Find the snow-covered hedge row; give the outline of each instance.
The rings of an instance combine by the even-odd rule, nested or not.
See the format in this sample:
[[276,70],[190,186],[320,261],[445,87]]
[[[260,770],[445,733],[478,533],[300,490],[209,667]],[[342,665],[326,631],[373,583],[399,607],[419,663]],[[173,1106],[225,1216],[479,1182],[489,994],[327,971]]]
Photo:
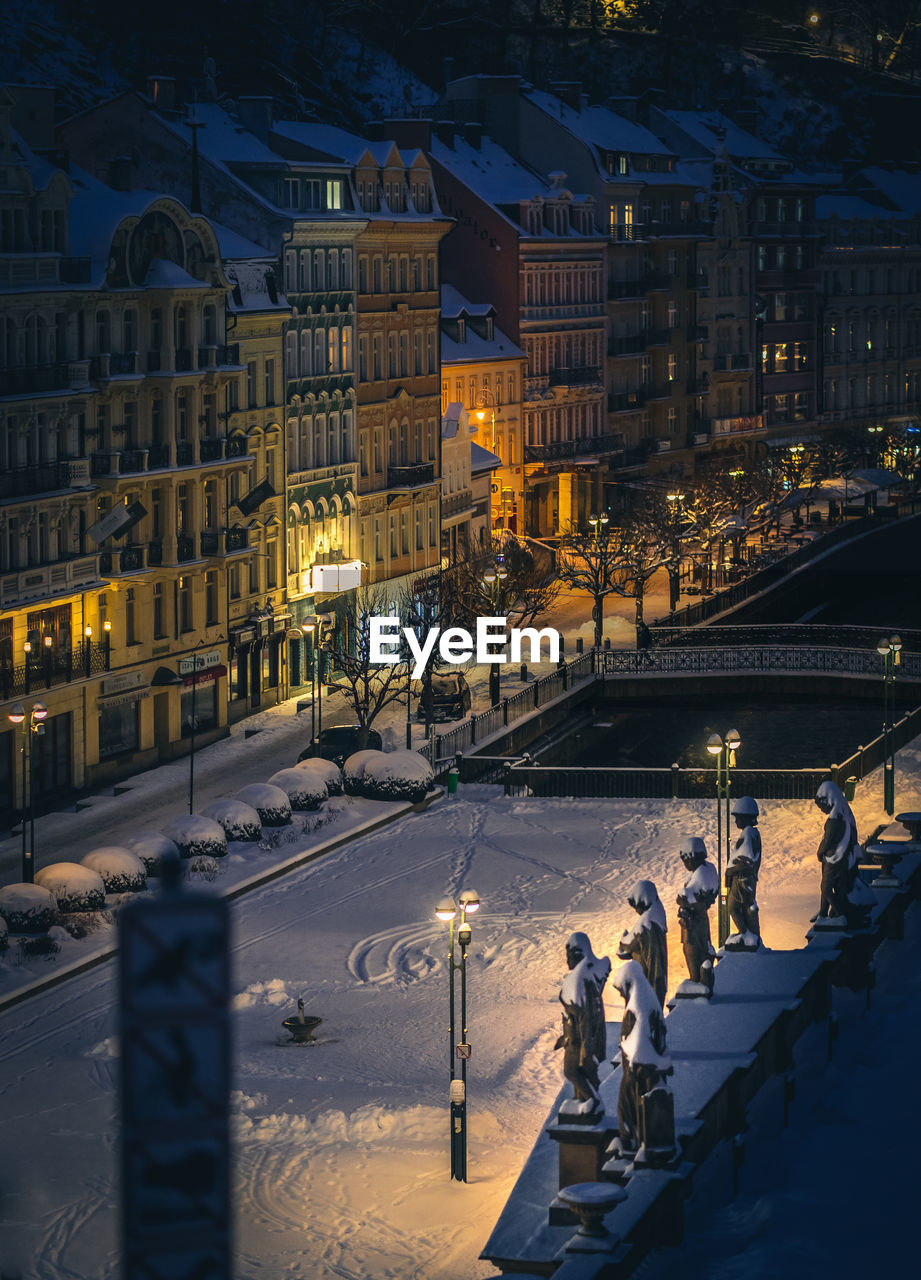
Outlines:
[[417,803],[423,799],[433,784],[434,778],[433,770],[427,760],[419,754],[409,750],[399,750],[387,753],[375,752],[372,759],[366,761],[363,768],[361,782],[361,794],[370,800],[402,800]]
[[105,887],[101,876],[89,867],[74,862],[59,862],[43,868],[35,873],[35,884],[48,890],[56,900],[58,910],[64,914],[100,910],[105,906]]
[[180,855],[177,844],[161,832],[150,830],[143,830],[125,840],[125,846],[141,860],[148,876],[159,876],[162,871],[162,861],[167,860],[178,859]]
[[374,749],[365,749],[354,753],[345,760],[343,766],[343,779],[345,794],[352,796],[359,796],[363,794],[363,779],[367,764],[379,757],[383,758],[384,753]]
[[89,868],[101,877],[107,893],[141,892],[146,888],[147,878],[144,864],[135,853],[126,848],[114,846],[107,846],[93,850],[81,859],[81,865]]
[[3,916],[0,916],[0,951],[5,950],[8,946],[8,935],[9,931],[6,921]]
[[203,810],[203,816],[219,824],[222,828],[228,841],[246,842],[251,843],[258,842],[262,837],[260,815],[252,806],[239,800],[227,798],[216,801]]
[[246,804],[251,806],[257,811],[262,825],[268,827],[279,827],[289,825],[291,821],[291,805],[285,792],[279,787],[266,783],[245,785],[237,794],[236,798]]
[[213,857],[224,857],[227,852],[227,840],[223,829],[217,822],[199,815],[185,815],[169,821],[164,828],[164,834],[177,845],[181,858],[189,858],[201,855]]
[[37,884],[17,883],[0,888],[0,914],[5,920],[10,933],[44,932],[53,925],[58,917],[57,903],[53,893]]
[[325,781],[317,777],[316,773],[308,772],[301,768],[288,768],[279,771],[269,779],[269,784],[280,788],[287,796],[292,810],[297,811],[317,810],[327,797],[328,789]]
[[335,762],[316,757],[299,762],[293,767],[300,771],[307,773],[317,785],[324,783],[329,796],[339,795],[343,794],[343,778],[341,769]]

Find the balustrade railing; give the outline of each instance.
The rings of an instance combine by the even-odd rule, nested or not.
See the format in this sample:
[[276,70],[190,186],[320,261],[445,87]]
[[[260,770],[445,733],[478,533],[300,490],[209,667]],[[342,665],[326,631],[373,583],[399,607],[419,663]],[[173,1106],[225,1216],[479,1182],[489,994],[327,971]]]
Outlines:
[[26,663],[0,666],[0,697],[5,701],[18,696],[27,696],[32,692],[103,673],[109,669],[109,648],[107,644],[84,640],[69,648],[57,650],[45,649],[31,655]]

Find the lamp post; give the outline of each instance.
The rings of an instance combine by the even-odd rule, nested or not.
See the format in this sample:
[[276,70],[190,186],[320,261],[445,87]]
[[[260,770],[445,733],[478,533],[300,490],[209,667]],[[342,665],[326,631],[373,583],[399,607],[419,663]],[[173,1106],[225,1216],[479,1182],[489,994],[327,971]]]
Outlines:
[[[450,1116],[450,1177],[455,1180],[467,1182],[466,1137],[466,1088],[467,1064],[472,1050],[467,1037],[466,963],[472,932],[467,916],[476,913],[481,903],[475,890],[469,889],[461,892],[457,903],[449,896],[443,897],[435,907],[436,918],[449,924],[448,972],[449,984],[449,1094]],[[461,978],[460,1005],[460,1025],[461,1039],[457,1042],[457,1030],[455,987],[455,976],[459,971]],[[460,947],[460,961],[456,961],[456,942]],[[456,1066],[457,1060],[461,1064],[459,1078]],[[460,922],[454,927],[459,910]]]
[[[41,736],[44,732],[44,721],[49,713],[44,703],[36,701],[27,714],[22,704],[16,702],[7,717],[13,725],[22,725],[21,821],[22,825],[22,838],[21,859],[22,879],[23,883],[32,883],[34,878],[35,826],[31,741],[33,733]],[[29,838],[27,843],[27,812],[29,824]]]
[[714,732],[708,739],[705,749],[714,757],[716,766],[717,821],[717,854],[719,890],[717,928],[718,946],[722,946],[728,934],[728,910],[723,875],[724,868],[722,820],[722,804],[725,803],[725,833],[726,863],[728,863],[731,831],[730,816],[730,767],[735,764],[734,755],[742,743],[738,730],[729,729],[724,738]]
[[669,607],[670,612],[674,612],[678,606],[680,595],[680,570],[681,564],[679,530],[681,518],[681,505],[686,495],[678,490],[666,494],[666,499],[670,516],[669,525],[672,557],[669,563],[668,568],[670,602]]
[[884,711],[883,732],[884,780],[884,808],[888,815],[892,816],[895,808],[894,791],[894,768],[895,752],[893,727],[895,695],[895,669],[900,660],[901,640],[898,635],[881,638],[877,645],[877,652],[881,655],[883,676],[883,707]]
[[110,620],[106,619],[103,624],[105,650],[104,648],[105,666],[107,672],[110,668],[111,632],[112,625]]
[[307,620],[301,623],[301,629],[306,639],[310,641],[311,696],[311,744],[316,739],[316,677],[314,636],[317,622],[311,620]]
[[[508,575],[504,567],[504,561],[501,556],[497,556],[495,562],[495,568],[483,575],[482,585],[487,594],[490,608],[496,616],[502,602],[503,584]],[[497,706],[500,700],[500,673],[499,664],[491,662],[489,673],[489,690],[491,706]],[[503,608],[503,617],[505,612]]]

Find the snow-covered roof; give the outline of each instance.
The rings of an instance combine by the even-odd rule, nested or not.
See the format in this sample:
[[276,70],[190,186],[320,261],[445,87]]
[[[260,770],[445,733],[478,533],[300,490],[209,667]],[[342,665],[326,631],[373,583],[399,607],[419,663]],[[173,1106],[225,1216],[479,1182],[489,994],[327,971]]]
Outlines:
[[442,439],[454,439],[458,434],[461,422],[466,412],[462,404],[456,401],[450,403],[442,416]]
[[[368,153],[382,167],[388,163],[395,149],[395,144],[392,140],[368,140],[339,127],[311,122],[289,121],[276,121],[273,125],[273,131],[316,153],[316,159],[355,166]],[[400,164],[410,166],[420,153],[416,147],[405,151],[396,148]]]
[[222,259],[226,261],[232,259],[265,259],[274,260],[275,256],[267,249],[259,245],[222,224],[209,219],[217,236]]
[[10,134],[14,151],[18,152],[23,165],[27,168],[31,176],[35,191],[45,190],[56,173],[63,172],[45,157],[35,153],[25,140],[15,129],[11,129]]
[[485,200],[493,204],[514,204],[536,197],[545,197],[551,192],[550,184],[521,165],[489,137],[484,135],[481,146],[475,147],[460,137],[456,137],[454,146],[450,147],[435,136],[432,140],[432,156],[446,169]]
[[233,260],[225,263],[225,270],[228,280],[234,288],[227,300],[228,309],[235,312],[290,311],[290,305],[285,297],[276,287],[270,288],[274,264],[272,260],[262,258],[254,260]]
[[819,196],[816,201],[816,220],[828,219],[834,216],[845,219],[857,218],[866,220],[890,217],[892,211],[871,203],[860,197],[843,194]]
[[703,112],[675,110],[666,110],[665,115],[708,150],[715,154],[724,146],[734,160],[746,159],[773,160],[789,164],[789,160],[771,146],[739,126],[722,112],[716,111]]
[[141,217],[153,203],[164,198],[165,194],[143,189],[127,191],[114,190],[79,168],[72,167],[70,174],[75,194],[69,206],[70,251],[74,256],[89,257],[96,268],[104,270],[108,262],[113,236],[120,223],[127,217]]
[[548,115],[564,124],[569,131],[587,143],[612,151],[638,154],[673,155],[673,151],[649,130],[602,106],[587,106],[581,110],[575,109],[556,96],[537,89],[527,89],[524,95]]
[[[194,118],[200,126],[197,131],[197,143],[199,152],[210,159],[219,161],[226,165],[241,164],[279,164],[279,157],[254,134],[219,105],[212,103],[197,103],[194,108]],[[186,121],[161,115],[162,123],[186,143],[190,142],[191,132]]]
[[475,442],[471,442],[471,473],[477,473],[495,470],[502,467],[502,460],[496,455]]
[[[440,337],[440,347],[442,366],[477,361],[523,358],[524,352],[493,324],[493,338],[486,338],[468,323],[465,327],[465,337],[462,342],[442,331]],[[441,290],[442,316],[451,321],[467,316],[482,319],[494,314],[494,308],[489,303],[469,303],[457,289],[449,285],[443,285]]]
[[144,282],[144,287],[150,289],[196,288],[201,289],[210,288],[205,282],[195,279],[176,263],[162,258],[152,258]]
[[440,289],[441,299],[441,312],[443,317],[456,318],[463,314],[478,316],[485,316],[495,311],[492,303],[472,303],[451,284],[442,284]]
[[861,170],[860,176],[866,180],[899,210],[912,214],[921,213],[921,174],[907,172],[903,170],[888,171],[876,166]]

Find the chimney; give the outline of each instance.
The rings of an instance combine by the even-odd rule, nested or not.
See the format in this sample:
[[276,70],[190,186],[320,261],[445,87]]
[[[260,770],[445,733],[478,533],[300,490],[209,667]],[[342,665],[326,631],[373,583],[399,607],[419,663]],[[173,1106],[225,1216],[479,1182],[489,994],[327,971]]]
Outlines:
[[581,81],[552,81],[549,85],[549,92],[559,98],[575,111],[579,112],[581,108],[582,86]]
[[452,150],[454,149],[456,126],[452,120],[437,120],[434,125],[435,134],[439,141]]
[[481,148],[483,127],[480,122],[470,121],[463,124],[463,136],[465,141],[473,148],[478,150]]
[[176,82],[174,77],[152,74],[147,77],[146,82],[147,96],[156,110],[166,112],[170,112],[176,110]]
[[637,122],[637,101],[636,97],[624,96],[619,97],[609,97],[606,102],[606,106],[614,113],[623,118],[635,123]]
[[132,162],[130,156],[115,156],[108,162],[108,175],[107,180],[108,184],[113,190],[126,192],[131,190],[131,178]]
[[237,107],[237,116],[242,126],[264,142],[267,142],[273,122],[273,100],[271,96],[263,96],[249,95],[239,97]]

